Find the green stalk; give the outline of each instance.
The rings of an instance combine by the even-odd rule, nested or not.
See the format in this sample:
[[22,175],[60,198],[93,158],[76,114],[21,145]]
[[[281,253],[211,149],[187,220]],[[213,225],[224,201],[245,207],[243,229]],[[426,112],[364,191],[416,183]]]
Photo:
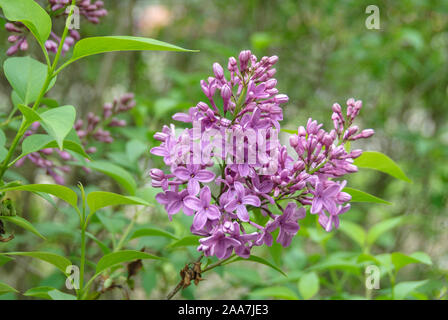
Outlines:
[[[62,48],[68,33],[68,28],[66,23],[59,47],[52,66],[48,69],[46,78],[43,86],[40,91],[39,95],[32,108],[34,111],[38,108],[44,96],[47,91],[52,79],[55,77],[54,73],[58,63],[60,57],[62,53]],[[9,163],[20,141],[31,123],[28,123],[24,117],[21,124],[21,125],[8,151],[7,155],[4,160],[0,168],[0,180],[2,179],[5,173],[9,166]],[[67,21],[69,21],[73,14],[73,5],[77,4],[75,0],[72,0],[72,5]],[[48,65],[49,60],[46,53],[46,59]]]

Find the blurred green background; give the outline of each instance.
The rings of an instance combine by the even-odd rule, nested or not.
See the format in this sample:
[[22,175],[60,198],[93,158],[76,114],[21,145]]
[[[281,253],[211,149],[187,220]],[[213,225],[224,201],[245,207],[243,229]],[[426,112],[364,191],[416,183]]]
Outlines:
[[[257,248],[256,254],[264,257],[287,273],[288,279],[271,268],[249,262],[238,262],[204,275],[206,280],[183,291],[181,297],[188,299],[234,299],[260,297],[275,298],[305,298],[300,286],[317,274],[321,289],[311,297],[321,299],[354,299],[366,297],[389,298],[391,283],[388,268],[382,269],[381,289],[366,293],[364,267],[373,263],[358,258],[366,249],[362,242],[363,233],[381,221],[394,221],[367,250],[372,257],[400,251],[405,254],[421,251],[431,256],[432,264],[411,264],[403,268],[394,279],[395,283],[428,280],[416,289],[404,294],[403,298],[422,299],[442,299],[447,289],[448,253],[448,1],[373,1],[251,0],[245,1],[107,0],[104,5],[110,12],[99,25],[81,24],[81,36],[106,35],[132,35],[147,36],[201,52],[192,54],[168,53],[123,53],[94,56],[63,72],[56,87],[49,93],[62,104],[74,104],[81,118],[91,111],[100,111],[102,104],[125,92],[134,92],[138,103],[128,119],[132,125],[115,132],[120,138],[114,144],[100,150],[97,156],[120,165],[133,174],[139,185],[141,194],[154,203],[155,191],[150,187],[149,168],[160,165],[148,152],[156,144],[151,135],[172,121],[171,115],[205,100],[198,82],[211,75],[213,61],[227,66],[227,58],[249,48],[256,56],[275,55],[280,57],[277,68],[278,89],[291,98],[284,111],[283,128],[296,129],[311,117],[331,127],[331,105],[336,101],[342,105],[350,97],[363,100],[364,106],[357,123],[360,127],[376,129],[375,137],[354,147],[384,152],[398,163],[414,183],[410,184],[376,172],[362,169],[349,180],[351,186],[390,201],[393,205],[355,204],[343,218],[341,230],[328,234],[318,228],[313,217],[305,221],[290,248]],[[72,255],[75,262],[80,239],[74,229],[78,220],[67,208],[56,208],[34,196],[18,194],[16,201],[23,212],[50,241],[41,242],[17,229],[14,243],[0,244],[0,251],[50,250]],[[141,249],[167,257],[170,262],[144,262],[144,268],[135,278],[135,289],[128,292],[132,299],[162,299],[177,283],[179,270],[198,255],[192,246],[166,246],[172,241],[162,237],[146,237],[131,241],[126,247]],[[24,258],[4,265],[0,270],[0,277],[23,292],[33,286],[64,286],[64,277],[46,265],[30,263]],[[134,209],[128,208],[119,212],[105,211],[98,215],[90,232],[107,244],[117,241]],[[137,227],[155,226],[171,232],[180,238],[189,234],[190,218],[177,214],[171,224],[161,206],[140,215]],[[86,174],[81,170],[72,172],[71,184],[81,181],[89,189],[120,191],[113,181],[101,174]],[[29,164],[17,171],[21,179],[34,183],[48,180],[43,173]],[[378,5],[380,12],[380,30],[368,30],[365,25],[367,5]],[[7,113],[10,107],[10,90],[6,79],[1,77],[0,111]],[[103,297],[120,299],[127,295],[117,288],[106,293]],[[89,241],[89,257],[102,256],[94,240]],[[1,62],[5,59],[7,33],[2,29],[0,37],[5,49],[0,52]],[[25,298],[21,296],[6,295],[1,298]],[[117,274],[116,282],[123,281],[123,274]],[[33,57],[42,58],[36,49]]]

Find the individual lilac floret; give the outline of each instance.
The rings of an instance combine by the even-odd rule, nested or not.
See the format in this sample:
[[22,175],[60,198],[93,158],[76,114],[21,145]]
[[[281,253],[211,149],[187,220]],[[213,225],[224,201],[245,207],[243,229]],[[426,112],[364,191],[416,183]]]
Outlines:
[[[327,131],[315,120],[309,119],[305,126],[300,126],[295,134],[290,136],[289,142],[295,154],[290,154],[287,147],[280,143],[274,129],[279,130],[283,115],[282,105],[290,101],[287,95],[277,92],[274,65],[279,61],[277,56],[258,58],[248,50],[240,52],[237,58],[229,58],[226,71],[219,63],[213,63],[213,75],[199,82],[207,102],[201,101],[184,113],[176,113],[172,119],[186,124],[191,123],[194,128],[186,128],[177,136],[174,124],[165,127],[153,137],[161,143],[151,149],[151,153],[163,158],[163,167],[151,169],[152,186],[164,190],[156,198],[166,209],[170,218],[182,209],[186,215],[194,215],[191,228],[192,233],[203,237],[198,248],[206,256],[215,256],[221,259],[228,259],[233,253],[244,258],[249,258],[253,246],[272,245],[274,241],[273,233],[279,230],[275,241],[287,248],[300,229],[299,222],[306,214],[305,207],[309,207],[311,214],[317,214],[320,225],[328,232],[339,226],[339,216],[349,210],[351,196],[343,191],[346,184],[335,179],[357,171],[353,161],[363,153],[360,149],[350,150],[348,143],[372,136],[374,132],[370,129],[362,130],[353,124],[362,107],[362,102],[354,99],[348,99],[346,111],[336,102],[332,107],[334,129]],[[210,151],[211,157],[200,157],[191,146],[196,141],[202,151]],[[254,214],[264,215],[268,220],[263,226],[256,223]],[[235,136],[229,136],[229,132],[244,138],[234,145]],[[210,139],[196,138],[198,133],[203,137],[214,137]],[[289,201],[284,209],[283,201]],[[263,148],[266,152],[259,154]]]

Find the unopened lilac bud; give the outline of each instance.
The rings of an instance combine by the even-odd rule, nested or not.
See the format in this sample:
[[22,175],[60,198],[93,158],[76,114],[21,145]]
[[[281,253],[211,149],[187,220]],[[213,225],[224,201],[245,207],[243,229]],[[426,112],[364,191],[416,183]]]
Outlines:
[[5,29],[10,32],[15,32],[20,33],[23,31],[18,28],[12,23],[6,23],[5,25]]
[[295,148],[297,147],[299,143],[299,139],[297,135],[291,135],[289,138],[289,140],[291,147]]
[[277,84],[277,80],[273,78],[274,79],[268,79],[270,80],[266,81],[265,86],[266,84],[266,89],[270,89],[275,88]]
[[342,110],[340,105],[338,103],[334,103],[332,107],[333,112],[338,113],[336,114],[341,114],[341,110]]
[[345,203],[350,201],[352,197],[351,196],[351,195],[345,192],[340,192],[337,196],[337,200],[342,203]]
[[88,149],[87,147],[86,153],[91,154],[95,153],[97,152],[97,148],[95,147],[89,147]]
[[279,104],[287,103],[289,101],[289,97],[287,95],[283,94],[279,94],[274,97],[275,102]]
[[62,159],[66,161],[70,160],[71,159],[71,155],[68,152],[64,151],[59,151],[59,154],[61,158]]
[[304,137],[307,135],[306,129],[302,126],[301,125],[298,129],[298,135]]
[[8,42],[13,43],[17,41],[20,37],[17,35],[12,35],[8,37]]
[[51,155],[53,153],[53,149],[51,148],[45,148],[47,149],[43,149],[39,151],[41,152],[45,155]]
[[222,80],[224,76],[224,71],[222,67],[219,63],[214,63],[213,66],[213,71],[217,79]]
[[293,167],[295,171],[302,171],[305,167],[305,163],[303,161],[299,160],[295,162]]
[[205,95],[209,98],[213,97],[212,96],[211,94],[210,96],[210,91],[209,86],[205,80],[201,80],[200,83],[202,89]]
[[268,59],[269,63],[271,66],[277,63],[279,59],[278,56],[274,56],[276,55],[272,56]]
[[356,150],[352,150],[350,153],[350,157],[354,159],[357,158],[362,155],[363,151],[360,149],[354,149]]
[[361,132],[363,138],[368,138],[374,135],[375,131],[372,129],[366,129]]
[[162,180],[165,176],[164,172],[161,170],[157,168],[150,170],[150,175],[152,179],[157,180]]
[[196,106],[198,109],[204,112],[206,112],[209,108],[209,107],[206,103],[202,102],[199,102]]
[[28,47],[28,43],[26,39],[25,39],[21,42],[20,46],[20,50],[23,51],[27,51],[29,46]]
[[224,84],[221,89],[221,95],[224,101],[226,101],[230,100],[232,93],[231,88],[226,84]]
[[272,78],[276,73],[276,69],[275,68],[271,68],[273,69],[268,70],[266,74],[268,78]]
[[228,66],[228,70],[232,72],[236,72],[237,70],[237,62],[235,58],[234,57],[230,57],[229,59]]
[[122,127],[126,126],[126,122],[125,120],[117,119],[118,118],[113,118],[109,124],[108,126],[111,127]]
[[15,46],[12,46],[7,50],[6,54],[7,56],[11,56],[17,53],[19,49],[19,46],[17,45],[13,45]]

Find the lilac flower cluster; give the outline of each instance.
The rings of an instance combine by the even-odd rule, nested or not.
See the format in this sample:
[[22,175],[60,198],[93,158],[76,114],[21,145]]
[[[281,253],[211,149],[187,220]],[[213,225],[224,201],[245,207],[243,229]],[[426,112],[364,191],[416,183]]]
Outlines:
[[[92,154],[97,152],[97,148],[89,145],[94,141],[111,144],[114,140],[109,129],[116,127],[125,127],[127,124],[125,120],[119,119],[116,116],[127,112],[134,108],[136,104],[133,93],[126,93],[120,98],[115,100],[111,103],[105,103],[100,117],[91,112],[88,113],[86,121],[79,119],[74,126],[75,131],[87,154]],[[45,169],[46,173],[54,179],[56,183],[63,185],[65,182],[64,175],[71,171],[69,166],[62,163],[76,160],[69,152],[60,150],[56,148],[48,148],[30,154],[17,161],[15,165],[18,167],[22,166],[27,159],[31,161],[37,167]],[[24,138],[37,133],[40,126],[40,122],[35,122],[25,134]],[[87,168],[83,168],[87,173],[91,170]],[[48,159],[51,156],[53,160]]]
[[[28,28],[23,24],[19,22],[9,22],[5,24],[5,29],[13,34],[8,37],[8,41],[12,44],[6,53],[9,57],[20,51],[27,51],[29,47],[27,39],[29,32]],[[97,1],[93,3],[89,0],[78,0],[76,5],[79,9],[79,14],[85,17],[90,22],[96,24],[100,22],[99,18],[106,16],[108,12],[104,7],[104,1]],[[71,4],[71,0],[48,0],[50,7],[49,12],[55,17],[62,17],[66,18],[68,14],[65,9]],[[65,40],[62,49],[62,53],[65,54],[81,37],[78,31],[74,30],[69,30],[69,34]],[[58,49],[61,39],[52,31],[49,38],[45,43],[46,49],[50,52],[56,53]]]
[[[258,155],[255,162],[248,161],[250,152],[260,153],[260,142],[255,143],[246,139],[224,152],[213,152],[217,165],[209,159],[198,162],[193,150],[178,147],[194,142],[194,128],[186,128],[180,136],[176,136],[174,124],[153,136],[162,143],[151,149],[152,154],[163,157],[167,170],[156,168],[150,170],[153,187],[161,188],[162,192],[155,199],[164,206],[170,218],[180,211],[194,218],[190,232],[203,237],[198,248],[206,256],[215,256],[220,259],[226,259],[233,253],[245,258],[249,257],[252,246],[273,245],[273,232],[278,231],[276,241],[286,248],[300,229],[298,221],[306,216],[306,207],[310,207],[310,213],[318,215],[318,221],[327,232],[339,226],[339,216],[350,208],[350,195],[342,191],[347,182],[333,179],[358,171],[352,161],[361,155],[361,150],[348,151],[348,142],[371,136],[374,132],[370,129],[361,131],[357,126],[352,125],[362,106],[362,102],[349,98],[345,114],[339,104],[333,104],[333,118],[334,128],[328,132],[323,129],[323,125],[310,119],[305,127],[300,126],[296,134],[290,135],[290,145],[296,155],[289,155],[287,146],[269,141],[276,137],[268,133],[262,141],[267,148],[267,161]],[[200,82],[208,103],[200,102],[187,113],[174,114],[173,119],[185,123],[200,123],[201,135],[209,132],[236,131],[246,133],[253,131],[257,133],[274,128],[278,130],[283,116],[281,105],[288,102],[288,97],[277,92],[274,66],[278,60],[278,56],[264,57],[259,60],[249,51],[242,51],[237,59],[230,57],[227,68],[229,73],[227,78],[221,65],[216,62],[213,66],[214,76]],[[265,225],[257,224],[249,212],[259,212],[269,219]],[[228,161],[239,150],[244,156],[244,163]],[[275,161],[275,170],[267,174],[264,170]],[[207,149],[210,145],[209,141],[201,141],[201,147]]]

